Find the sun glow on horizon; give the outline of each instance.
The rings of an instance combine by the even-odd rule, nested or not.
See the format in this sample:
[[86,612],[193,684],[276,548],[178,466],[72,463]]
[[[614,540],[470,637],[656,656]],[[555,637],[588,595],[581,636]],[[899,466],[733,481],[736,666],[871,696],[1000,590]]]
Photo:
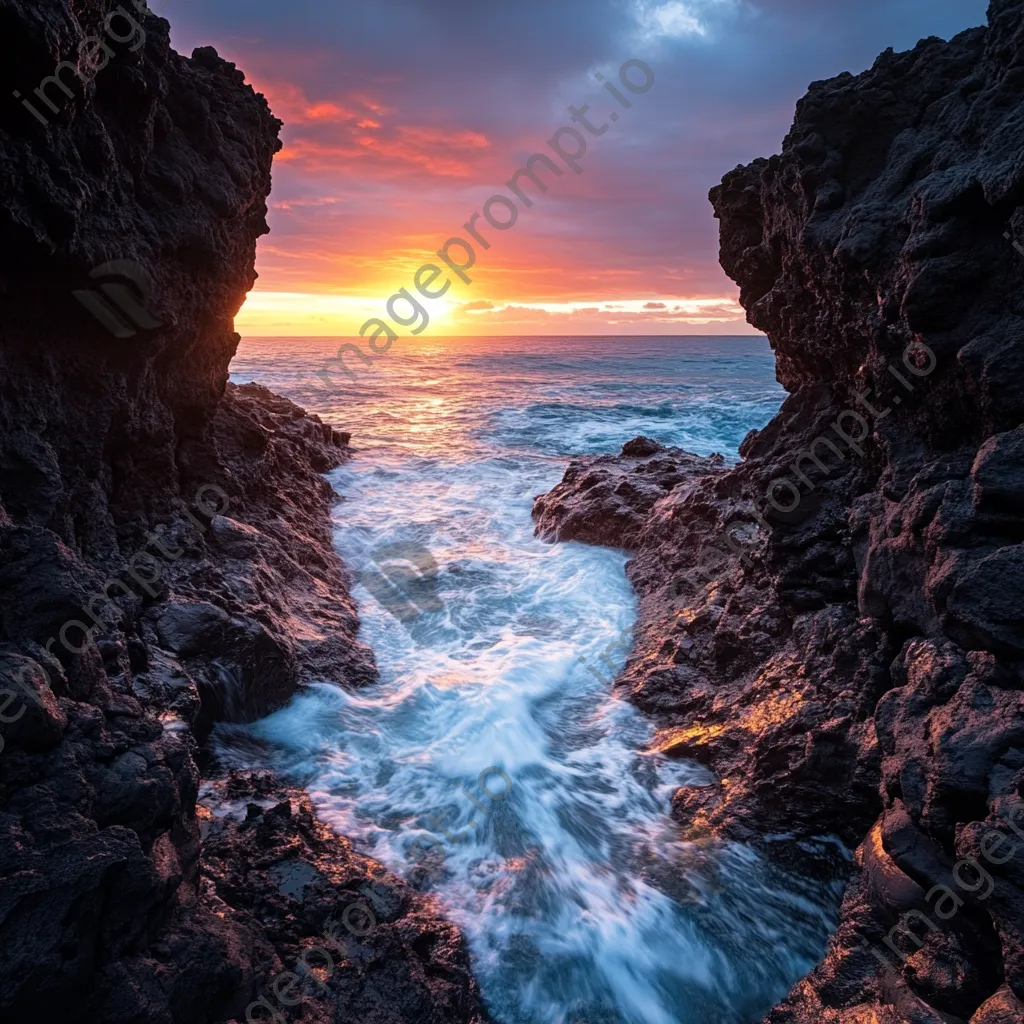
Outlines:
[[[252,336],[355,336],[365,322],[376,317],[388,322],[386,301],[377,297],[324,293],[290,292],[250,292],[235,320],[235,328],[239,333]],[[449,324],[459,303],[443,298],[431,301],[429,309],[430,323],[428,330],[436,324]],[[399,334],[411,333],[408,328],[392,324],[392,328]]]
[[[743,311],[733,296],[697,297],[653,297],[563,301],[518,299],[514,300],[478,299],[462,303],[448,297],[426,300],[418,296],[421,306],[429,312],[429,323],[421,335],[492,335],[609,333],[701,334],[716,333],[756,334],[746,323]],[[411,334],[413,329],[390,321],[387,306],[390,295],[367,296],[331,293],[251,291],[235,320],[236,331],[249,337],[355,337],[368,320],[379,319],[387,323],[400,337]],[[399,300],[399,315],[406,315],[409,308],[404,299]]]

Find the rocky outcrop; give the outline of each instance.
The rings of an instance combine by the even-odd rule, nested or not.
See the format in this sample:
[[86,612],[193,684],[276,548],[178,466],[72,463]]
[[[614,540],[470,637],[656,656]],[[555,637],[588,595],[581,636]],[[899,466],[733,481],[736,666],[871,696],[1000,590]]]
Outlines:
[[[709,764],[721,784],[678,792],[674,808],[683,829],[756,841],[766,831],[836,835],[857,852],[838,927],[825,960],[767,1019],[774,1024],[993,1024],[1024,1019],[1024,593],[1024,507],[1021,489],[1024,262],[1010,243],[1024,236],[1024,2],[994,0],[988,26],[880,57],[869,71],[811,85],[780,155],[734,170],[710,196],[721,223],[721,263],[738,283],[750,323],[768,334],[788,398],[771,424],[745,439],[736,468],[672,482],[653,504],[644,492],[619,541],[636,553],[627,570],[641,602],[634,647],[619,684],[657,719],[662,750]],[[571,510],[574,536],[615,543],[598,521],[609,499],[601,495],[588,520],[582,463],[537,510],[546,536],[560,528],[554,505]],[[633,473],[628,455],[603,468]]]
[[[307,679],[358,685],[374,678],[373,657],[356,641],[357,613],[331,539],[332,490],[320,475],[346,458],[348,437],[260,387],[227,384],[227,367],[239,341],[231,323],[254,279],[255,240],[263,232],[279,123],[236,68],[207,47],[184,59],[169,47],[169,26],[138,0],[4,0],[0,12],[7,59],[0,73],[0,182],[0,613],[0,1018],[12,1024],[31,1021],[184,1024],[241,1019],[332,904],[341,915],[350,885],[382,871],[327,835],[306,810],[260,814],[220,824],[205,863],[197,805],[203,740],[216,721],[248,721],[279,706]],[[392,951],[388,992],[366,987],[356,946],[306,1020],[327,1020],[346,1007],[398,1021],[412,1003],[430,1008],[429,1021],[474,1021],[480,1016],[461,938],[427,903],[400,890],[403,909],[378,939]],[[306,859],[322,879],[308,900],[270,890],[276,866]]]
[[452,1021],[482,1022],[477,985],[469,971],[463,941],[457,928],[443,920],[435,900],[409,888],[403,880],[361,855],[314,817],[307,795],[281,787],[268,772],[233,773],[216,784],[218,806],[231,813],[204,817],[204,882],[212,905],[256,918],[279,956],[278,967],[250,1008],[256,1019],[272,1019],[273,1012],[306,1024],[335,1024],[376,1019],[442,1024]]
[[575,460],[566,471],[562,482],[546,494],[536,498],[533,508],[537,535],[549,541],[576,541],[633,549],[639,542],[648,514],[658,501],[684,481],[717,471],[725,462],[721,456],[702,458],[678,449],[668,449],[648,438],[638,437],[625,445],[620,456],[599,456]]

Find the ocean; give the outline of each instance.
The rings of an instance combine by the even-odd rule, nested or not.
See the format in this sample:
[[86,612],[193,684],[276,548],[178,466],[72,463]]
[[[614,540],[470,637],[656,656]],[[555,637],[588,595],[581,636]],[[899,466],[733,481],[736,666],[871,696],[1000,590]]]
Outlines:
[[335,510],[335,543],[355,578],[364,639],[376,653],[381,681],[355,693],[323,680],[304,688],[288,706],[252,726],[219,726],[214,741],[224,763],[253,766],[254,758],[307,789],[322,818],[366,853],[436,896],[467,936],[484,999],[499,1024],[730,1024],[756,1020],[821,958],[836,918],[838,885],[786,873],[749,847],[708,837],[683,838],[668,813],[675,788],[709,778],[702,767],[646,751],[654,731],[648,718],[610,693],[637,612],[622,552],[572,543],[550,545],[533,537],[532,499],[558,482],[571,456],[613,452],[639,434],[704,455],[719,452],[733,461],[744,434],[767,423],[784,399],[766,339],[717,337],[404,339],[351,382],[334,370],[335,389],[316,376],[339,339],[249,339],[231,365],[231,380],[261,382],[351,434],[355,458],[328,476],[341,498]]

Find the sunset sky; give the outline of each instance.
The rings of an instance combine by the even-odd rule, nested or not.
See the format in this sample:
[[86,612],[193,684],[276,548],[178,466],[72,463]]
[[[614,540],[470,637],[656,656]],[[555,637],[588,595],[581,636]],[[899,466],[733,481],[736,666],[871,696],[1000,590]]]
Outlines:
[[[504,183],[563,125],[573,125],[566,108],[591,104],[587,116],[599,127],[614,109],[622,114],[600,137],[588,136],[579,176],[566,169],[534,203],[507,232],[477,223],[492,248],[478,251],[469,286],[457,281],[444,297],[425,304],[432,319],[424,334],[749,334],[732,285],[717,263],[717,229],[706,191],[736,164],[777,152],[792,119],[794,104],[812,80],[864,70],[887,45],[904,50],[926,35],[948,36],[984,21],[984,0],[330,0],[167,0],[161,12],[172,24],[172,43],[183,53],[207,44],[240,66],[285,124],[269,202],[271,234],[259,240],[259,279],[235,325],[243,335],[353,335],[368,317],[386,317],[385,304],[442,245],[496,192],[510,193]],[[620,64],[632,58],[644,60],[654,70],[654,86],[623,110],[594,76],[619,85]]]

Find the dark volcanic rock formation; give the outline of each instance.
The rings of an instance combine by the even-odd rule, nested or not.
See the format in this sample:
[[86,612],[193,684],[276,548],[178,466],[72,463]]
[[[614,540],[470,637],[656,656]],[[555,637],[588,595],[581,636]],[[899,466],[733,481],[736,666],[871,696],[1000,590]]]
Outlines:
[[[219,785],[223,806],[246,799],[245,813],[204,821],[204,880],[213,904],[223,900],[225,910],[243,910],[258,920],[283,962],[261,995],[279,1013],[300,995],[309,996],[288,1012],[289,1019],[307,1024],[350,1024],[355,1021],[405,1021],[427,1024],[480,1020],[477,986],[468,969],[460,931],[444,920],[432,898],[411,890],[401,879],[353,851],[350,844],[315,819],[306,794],[278,787],[270,773],[233,773]],[[265,1006],[253,1010],[258,1019],[268,1019]]]
[[[641,601],[635,648],[620,680],[638,703],[660,716],[663,749],[707,763],[723,780],[719,788],[679,792],[674,807],[686,829],[752,839],[767,831],[838,835],[858,853],[828,959],[767,1018],[774,1024],[1005,1024],[1024,1020],[1024,396],[1024,262],[1004,235],[1024,236],[1024,1],[994,0],[988,26],[880,57],[868,72],[813,84],[779,155],[730,172],[710,196],[721,222],[722,264],[739,285],[750,322],[769,335],[789,398],[772,423],[744,440],[741,464],[731,471],[677,481],[651,506],[649,490],[638,491],[637,519],[615,506],[623,544],[637,553],[627,570]],[[545,534],[559,530],[554,505],[571,511],[572,535],[614,543],[600,522],[609,498],[600,494],[589,523],[583,488],[590,466],[572,466],[556,497],[538,502]]]
[[[307,678],[357,685],[374,677],[372,657],[356,642],[357,618],[330,535],[331,489],[320,475],[346,457],[348,437],[260,387],[227,385],[227,367],[239,340],[231,322],[254,280],[255,240],[262,233],[279,124],[239,71],[207,47],[184,59],[169,47],[169,26],[135,0],[107,31],[111,0],[0,0],[0,183],[0,672],[0,1019],[11,1024],[40,1021],[187,1024],[237,1018],[299,946],[330,897],[321,886],[313,904],[262,902],[274,863],[309,856],[342,897],[353,879],[380,872],[339,840],[335,851],[306,810],[287,821],[226,825],[205,868],[197,814],[198,744],[217,720],[249,720],[278,706]],[[366,1019],[475,1020],[479,1013],[462,943],[426,903],[403,894],[403,921],[378,941],[391,944],[390,991],[364,988],[355,958],[339,965],[330,998],[305,1019],[325,1020],[350,1005]],[[12,97],[15,89],[35,103],[31,111]]]
[[630,550],[638,544],[649,512],[659,500],[685,480],[711,473],[725,464],[721,455],[705,459],[678,449],[669,449],[645,437],[638,437],[624,446],[620,456],[600,456],[573,461],[560,484],[534,501],[533,514],[537,521],[536,534],[550,541],[575,540],[587,543],[621,547]]

